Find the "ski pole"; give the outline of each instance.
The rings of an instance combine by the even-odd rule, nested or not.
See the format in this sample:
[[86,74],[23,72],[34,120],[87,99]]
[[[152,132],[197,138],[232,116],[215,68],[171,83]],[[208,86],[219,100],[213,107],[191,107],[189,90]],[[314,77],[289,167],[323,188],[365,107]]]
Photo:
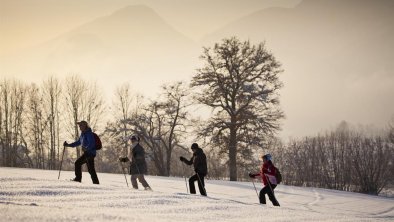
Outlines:
[[[134,162],[135,165],[138,172],[138,177],[137,177],[140,181],[141,182],[140,178],[144,178],[144,177],[143,173],[142,175],[137,164],[137,162],[135,158],[131,159],[135,161],[131,161]],[[150,186],[149,185],[148,183],[147,186],[148,184],[148,187],[144,187],[145,189],[149,188],[148,189],[152,190]],[[145,179],[143,180],[147,183],[146,180]]]
[[257,190],[257,189],[254,182],[254,180],[252,177],[252,181],[255,191],[256,191],[256,195],[257,195],[259,202],[260,200],[259,196]]
[[119,162],[121,166],[126,182],[128,188],[129,187],[126,175],[124,169],[122,162]]
[[189,191],[186,178],[185,173],[185,166],[183,165],[182,164],[183,168],[183,176],[185,180],[185,184],[187,191],[188,194],[189,192]]
[[202,182],[200,178],[199,173],[196,172],[199,182],[203,188],[205,195],[207,195],[207,192],[206,192],[204,184],[202,184]]
[[63,150],[61,161],[59,170],[58,179],[60,178],[60,174],[62,166],[63,159],[65,150],[65,146],[64,145]]
[[272,194],[273,195],[275,199],[278,204],[279,207],[280,205],[276,198],[272,188],[271,185],[271,183],[267,175],[263,173],[266,178],[268,184]]

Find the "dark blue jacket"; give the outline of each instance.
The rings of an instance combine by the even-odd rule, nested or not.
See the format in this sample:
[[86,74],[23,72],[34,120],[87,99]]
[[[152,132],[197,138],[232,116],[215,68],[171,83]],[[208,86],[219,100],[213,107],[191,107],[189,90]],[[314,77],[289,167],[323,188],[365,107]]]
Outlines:
[[86,155],[94,157],[96,156],[96,144],[94,136],[92,131],[91,128],[87,128],[86,131],[81,133],[79,140],[76,141],[70,144],[69,143],[69,147],[76,147],[82,145],[82,148]]

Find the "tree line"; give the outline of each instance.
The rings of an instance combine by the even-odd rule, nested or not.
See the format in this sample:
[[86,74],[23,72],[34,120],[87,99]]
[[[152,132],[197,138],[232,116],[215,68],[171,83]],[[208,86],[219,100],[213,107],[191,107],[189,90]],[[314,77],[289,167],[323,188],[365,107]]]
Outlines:
[[[97,156],[97,171],[102,172],[122,172],[117,157],[126,154],[130,145],[128,138],[133,134],[139,134],[146,149],[150,174],[168,176],[180,176],[190,173],[191,169],[185,167],[179,163],[178,157],[190,155],[189,151],[191,142],[198,142],[206,151],[208,159],[209,177],[236,180],[245,179],[248,172],[259,165],[258,154],[262,152],[270,152],[274,154],[277,165],[282,168],[285,184],[315,186],[372,193],[378,193],[390,181],[381,179],[388,174],[383,169],[392,168],[391,158],[393,153],[393,136],[371,138],[350,131],[292,141],[285,145],[275,137],[285,113],[280,109],[279,91],[283,86],[279,77],[282,72],[281,65],[262,43],[254,45],[247,41],[241,41],[235,37],[231,37],[204,49],[201,58],[204,63],[189,82],[175,82],[164,84],[156,98],[148,99],[141,95],[134,93],[132,87],[127,83],[117,87],[113,95],[114,102],[105,101],[96,82],[84,80],[80,75],[74,74],[61,80],[51,76],[38,85],[33,83],[29,84],[13,79],[0,80],[0,166],[37,168],[44,169],[58,169],[63,148],[62,144],[64,140],[78,139],[79,135],[77,121],[86,120],[103,141],[103,148]],[[63,165],[65,169],[73,169],[73,161],[81,155],[81,149],[66,149]],[[196,115],[195,109],[208,109],[209,114],[206,118]],[[370,152],[371,159],[366,162],[366,151]],[[377,166],[375,160],[384,165]]]
[[[69,76],[62,82],[54,77],[50,77],[43,81],[41,85],[24,83],[14,79],[5,79],[0,82],[0,132],[1,166],[20,167],[27,167],[45,169],[58,169],[62,141],[66,138],[71,138],[75,139],[79,137],[79,133],[75,121],[85,119],[90,122],[94,128],[103,113],[105,108],[103,99],[98,95],[97,84],[89,84],[76,75]],[[77,149],[76,155],[80,156],[80,149]]]
[[378,132],[375,130],[366,130],[362,127],[357,128],[352,126],[345,122],[343,122],[338,125],[337,129],[311,137],[306,137],[302,139],[294,139],[286,144],[277,141],[276,147],[271,149],[275,157],[275,161],[281,168],[285,184],[299,186],[307,186],[365,193],[377,195],[385,188],[394,184],[394,129],[391,125],[385,130]]

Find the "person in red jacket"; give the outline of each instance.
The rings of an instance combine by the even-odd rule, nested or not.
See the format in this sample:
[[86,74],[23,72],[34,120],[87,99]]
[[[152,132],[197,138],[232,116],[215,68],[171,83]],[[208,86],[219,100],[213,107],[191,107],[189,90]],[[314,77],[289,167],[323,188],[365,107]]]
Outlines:
[[249,173],[250,178],[255,178],[256,176],[260,176],[264,185],[260,192],[259,197],[260,204],[266,204],[266,201],[265,194],[267,194],[270,200],[273,204],[275,206],[280,206],[279,202],[277,200],[274,195],[274,189],[275,189],[277,185],[277,181],[275,176],[276,172],[276,170],[272,162],[272,158],[270,154],[265,154],[267,155],[262,156],[263,162],[260,172],[261,173],[252,174],[254,173]]

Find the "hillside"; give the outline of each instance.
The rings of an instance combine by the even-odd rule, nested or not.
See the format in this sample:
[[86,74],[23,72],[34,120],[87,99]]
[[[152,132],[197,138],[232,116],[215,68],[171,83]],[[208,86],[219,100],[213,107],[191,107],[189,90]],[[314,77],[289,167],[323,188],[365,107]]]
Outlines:
[[[73,172],[61,172],[61,180],[57,179],[58,171],[10,168],[0,168],[0,213],[3,221],[151,221],[261,221],[391,221],[394,217],[394,199],[371,196],[361,194],[310,188],[302,188],[280,185],[276,191],[276,195],[281,204],[280,208],[270,205],[264,206],[258,205],[256,193],[251,182],[235,182],[207,180],[206,185],[208,197],[186,194],[184,178],[175,178],[147,176],[147,180],[155,191],[132,190],[126,186],[125,179],[122,174],[109,174],[99,173],[100,185],[92,185],[88,174],[84,172],[82,184],[65,180],[73,177]],[[261,184],[256,181],[256,185],[260,190]]]
[[142,91],[148,87],[158,88],[164,82],[179,80],[187,78],[193,72],[199,51],[194,42],[176,30],[170,25],[152,9],[143,5],[133,5],[118,10],[109,15],[100,17],[92,21],[79,26],[51,40],[16,55],[1,58],[2,72],[16,77],[30,74],[31,80],[41,80],[50,74],[62,76],[68,74],[76,73],[88,78],[98,80],[101,85],[106,87],[106,93],[112,93],[114,85],[126,82],[132,82],[136,91]]

